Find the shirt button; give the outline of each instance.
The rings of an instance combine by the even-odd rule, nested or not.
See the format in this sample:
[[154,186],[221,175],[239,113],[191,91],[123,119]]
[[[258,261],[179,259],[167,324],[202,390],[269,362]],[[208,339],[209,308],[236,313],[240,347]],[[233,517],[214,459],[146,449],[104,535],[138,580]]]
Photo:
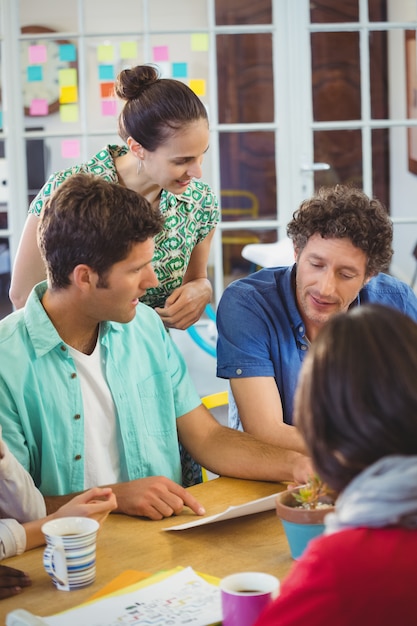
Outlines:
[[306,351],[308,348],[309,347],[304,344],[301,345],[301,350],[304,351]]
[[82,417],[81,416],[80,414],[76,414],[75,416],[74,414],[74,419],[77,420],[78,420]]
[[74,371],[71,375],[71,379],[73,379],[77,377],[77,375]]
[[300,334],[304,334],[304,330],[303,326],[300,326],[298,330]]
[[241,375],[242,373],[242,369],[238,368],[237,370],[236,368],[236,373],[237,375]]
[[60,348],[62,351],[66,351],[67,349],[65,345],[61,345]]
[[79,460],[82,458],[81,455],[76,455],[74,458],[74,460],[78,461]]

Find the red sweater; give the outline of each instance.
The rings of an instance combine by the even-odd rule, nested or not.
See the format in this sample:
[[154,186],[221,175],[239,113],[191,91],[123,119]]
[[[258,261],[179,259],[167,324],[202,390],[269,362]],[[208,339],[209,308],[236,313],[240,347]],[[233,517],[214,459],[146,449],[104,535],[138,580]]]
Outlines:
[[417,531],[397,528],[371,529],[359,528],[345,530],[313,540],[302,558],[294,564],[288,576],[282,584],[279,597],[262,613],[255,626],[327,626],[331,624],[338,626],[417,626]]

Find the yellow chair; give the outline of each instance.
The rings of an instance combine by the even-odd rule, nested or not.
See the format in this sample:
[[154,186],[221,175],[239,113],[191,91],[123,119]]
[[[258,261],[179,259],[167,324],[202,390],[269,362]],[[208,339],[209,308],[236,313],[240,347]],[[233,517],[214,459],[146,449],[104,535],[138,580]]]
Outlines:
[[226,390],[224,391],[218,392],[204,396],[201,400],[205,407],[210,410],[210,409],[219,407],[224,406],[228,404],[228,391]]
[[222,218],[226,218],[230,217],[232,221],[236,221],[236,231],[223,231],[222,238],[224,261],[224,274],[231,274],[231,262],[233,250],[233,246],[244,246],[250,244],[255,244],[260,242],[258,235],[250,231],[239,229],[239,220],[258,219],[259,215],[259,201],[256,195],[252,192],[245,190],[227,189],[221,191],[221,210]]
[[[209,410],[219,407],[228,405],[228,390],[224,391],[218,392],[210,394],[201,398],[202,404]],[[205,482],[214,478],[218,476],[217,475],[207,471],[205,467],[201,467],[202,477],[202,481]]]

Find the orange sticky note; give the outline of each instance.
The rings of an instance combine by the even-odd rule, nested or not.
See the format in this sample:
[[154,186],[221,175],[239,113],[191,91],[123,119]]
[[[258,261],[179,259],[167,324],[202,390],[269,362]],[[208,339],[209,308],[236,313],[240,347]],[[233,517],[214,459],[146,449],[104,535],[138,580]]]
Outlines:
[[100,93],[102,98],[113,97],[114,97],[114,83],[112,82],[102,82],[104,83],[100,83]]

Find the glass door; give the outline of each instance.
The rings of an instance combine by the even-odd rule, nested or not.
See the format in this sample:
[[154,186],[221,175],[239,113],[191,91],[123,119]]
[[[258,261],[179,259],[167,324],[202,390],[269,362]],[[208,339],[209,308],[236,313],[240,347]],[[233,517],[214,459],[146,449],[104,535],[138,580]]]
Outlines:
[[[394,255],[391,272],[409,283],[416,263],[412,253],[417,241],[417,212],[414,205],[417,182],[416,54],[417,3],[413,0],[346,0],[342,3],[328,0],[260,0],[254,5],[244,0],[217,0],[215,26],[217,55],[218,119],[215,128],[218,134],[222,220],[216,253],[216,298],[220,296],[227,283],[255,269],[254,264],[241,259],[246,244],[267,244],[284,238],[286,225],[300,202],[320,186],[341,183],[358,186],[383,201],[394,220]],[[256,198],[237,196],[238,191],[252,194]]]

